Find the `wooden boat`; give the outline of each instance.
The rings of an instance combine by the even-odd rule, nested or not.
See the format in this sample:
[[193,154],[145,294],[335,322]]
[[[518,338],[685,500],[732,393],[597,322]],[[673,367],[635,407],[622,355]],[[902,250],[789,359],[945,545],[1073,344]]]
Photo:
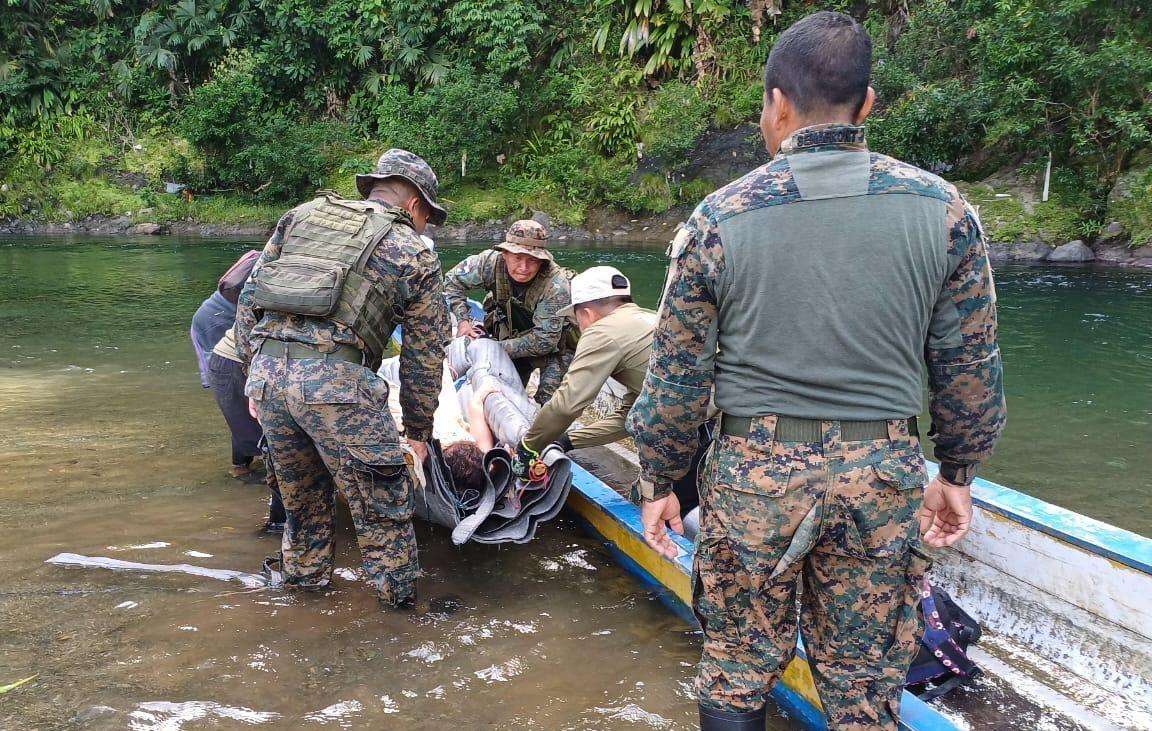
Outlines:
[[[976,509],[969,535],[955,548],[939,554],[930,576],[983,624],[984,636],[969,652],[986,672],[974,685],[928,704],[905,691],[901,702],[902,726],[915,731],[986,729],[1152,729],[1152,539],[1083,516],[979,477],[972,488]],[[619,563],[658,593],[668,606],[690,623],[696,622],[690,610],[693,544],[679,536],[673,536],[680,550],[674,561],[654,552],[643,540],[639,509],[624,497],[622,480],[613,479],[610,461],[616,460],[615,474],[631,480],[636,468],[635,455],[617,445],[574,454],[572,491],[566,506],[590,531],[601,538]],[[809,728],[824,728],[819,698],[802,646],[772,692],[782,709]],[[610,382],[590,411],[602,413],[615,408],[622,390]],[[480,303],[469,302],[479,317]]]
[[[980,728],[1107,728],[1152,729],[1152,544],[1151,540],[1068,511],[981,478],[973,488],[977,509],[971,532],[958,549],[943,553],[933,570],[933,578],[985,627],[985,638],[972,651],[986,673],[974,686],[928,705],[906,691],[902,701],[902,725],[920,731]],[[651,550],[643,540],[638,508],[600,477],[611,458],[604,449],[587,461],[593,471],[576,464],[568,507],[590,531],[601,538],[621,565],[658,591],[671,608],[690,622],[692,544],[675,535],[680,554],[672,561]],[[819,700],[802,647],[772,693],[782,708],[808,728],[824,728]],[[617,474],[634,470],[634,455],[616,447],[616,459],[631,463]]]

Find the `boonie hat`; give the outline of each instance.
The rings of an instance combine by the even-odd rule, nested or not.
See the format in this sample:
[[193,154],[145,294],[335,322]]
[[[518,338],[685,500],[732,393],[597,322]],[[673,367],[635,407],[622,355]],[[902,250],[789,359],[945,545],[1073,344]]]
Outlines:
[[543,260],[554,262],[554,258],[547,248],[549,240],[549,233],[543,224],[531,219],[522,219],[514,222],[507,231],[504,242],[494,245],[494,249],[510,253],[525,254]]
[[416,186],[425,201],[433,210],[428,220],[435,225],[442,225],[446,219],[447,211],[436,200],[438,185],[438,180],[433,170],[423,158],[409,151],[397,148],[392,148],[383,153],[379,158],[372,173],[357,174],[355,178],[357,189],[363,198],[367,198],[375,182],[392,177],[399,177]]
[[631,295],[630,282],[618,269],[610,266],[594,266],[575,276],[571,281],[571,298],[572,304],[560,310],[557,315],[564,317],[574,317],[574,306],[610,297]]

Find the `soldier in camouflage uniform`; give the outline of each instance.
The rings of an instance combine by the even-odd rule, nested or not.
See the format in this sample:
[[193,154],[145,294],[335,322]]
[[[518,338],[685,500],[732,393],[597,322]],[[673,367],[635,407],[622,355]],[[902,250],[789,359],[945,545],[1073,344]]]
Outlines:
[[[449,306],[459,321],[457,336],[479,337],[486,334],[499,340],[515,364],[525,385],[533,369],[540,369],[540,377],[535,396],[537,403],[545,404],[562,381],[574,352],[577,333],[573,324],[558,312],[571,304],[568,272],[557,265],[548,247],[548,231],[543,225],[533,220],[518,220],[511,225],[503,242],[484,252],[468,257],[446,274],[446,294]],[[472,321],[466,294],[474,288],[488,291],[484,301],[485,320],[482,326]]]
[[401,440],[388,409],[388,385],[375,375],[394,325],[403,325],[404,337],[400,360],[401,403],[408,447],[422,460],[440,388],[444,348],[451,335],[438,259],[419,237],[429,220],[440,224],[447,213],[436,202],[437,179],[428,164],[410,152],[394,149],[381,155],[374,172],[355,178],[364,202],[324,195],[283,215],[240,297],[236,330],[239,353],[250,369],[245,392],[254,403],[264,431],[288,515],[281,547],[285,585],[311,589],[326,587],[332,572],[334,489],[338,487],[350,506],[366,576],[383,603],[396,608],[413,605],[418,571],[416,542],[411,521],[414,497]]
[[[712,392],[722,413],[720,432],[701,479],[702,516],[695,557],[694,608],[704,631],[704,647],[696,684],[703,730],[764,729],[765,696],[794,654],[800,589],[799,626],[830,729],[896,729],[902,685],[920,634],[916,587],[928,565],[918,544],[951,545],[966,532],[971,513],[970,483],[977,464],[989,455],[1006,421],[994,291],[988,256],[976,214],[951,185],[932,174],[867,149],[862,126],[875,96],[868,84],[872,50],[866,32],[848,16],[820,11],[783,32],[767,60],[761,128],[773,160],[704,199],[676,238],[648,374],[628,423],[640,451],[645,539],[666,555],[676,555],[664,525],[679,528],[678,509],[668,487],[688,467]],[[940,477],[927,484],[918,425],[925,364]]]

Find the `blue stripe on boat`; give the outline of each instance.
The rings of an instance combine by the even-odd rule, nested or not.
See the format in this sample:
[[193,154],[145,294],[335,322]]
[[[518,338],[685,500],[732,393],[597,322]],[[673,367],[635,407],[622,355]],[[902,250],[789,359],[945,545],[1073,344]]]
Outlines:
[[[981,507],[1054,537],[1143,572],[1152,574],[1152,539],[1122,529],[1043,501],[1020,492],[978,477],[973,484],[973,501]],[[936,464],[928,462],[929,475],[935,476],[938,469]]]

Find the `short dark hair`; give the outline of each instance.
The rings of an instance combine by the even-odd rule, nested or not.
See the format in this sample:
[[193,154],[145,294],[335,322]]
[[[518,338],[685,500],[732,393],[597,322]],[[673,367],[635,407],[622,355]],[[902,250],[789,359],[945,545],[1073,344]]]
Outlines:
[[618,295],[598,299],[585,302],[575,306],[576,308],[583,307],[588,307],[595,310],[601,314],[605,314],[625,304],[633,303],[633,299],[631,295]]
[[458,494],[465,490],[475,490],[480,491],[484,489],[483,453],[475,443],[470,441],[458,441],[447,445],[443,450],[444,461],[448,468],[455,488]]
[[869,84],[872,54],[871,39],[859,23],[849,16],[838,12],[820,11],[807,16],[786,29],[777,39],[766,62],[764,73],[765,92],[770,96],[773,88],[778,88],[803,115],[849,108],[854,113],[858,112],[865,101]]

